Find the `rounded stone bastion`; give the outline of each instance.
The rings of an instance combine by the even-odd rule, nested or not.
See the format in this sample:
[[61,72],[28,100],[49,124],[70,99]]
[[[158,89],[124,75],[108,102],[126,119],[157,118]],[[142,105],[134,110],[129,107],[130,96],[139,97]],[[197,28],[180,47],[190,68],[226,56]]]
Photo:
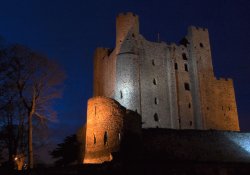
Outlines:
[[105,97],[98,96],[88,100],[87,115],[86,135],[85,152],[83,163],[95,164],[99,164],[108,161],[112,161],[112,152],[118,151],[120,147],[121,138],[123,137],[123,128],[124,118],[126,114],[126,109],[119,104],[119,103],[112,99]]

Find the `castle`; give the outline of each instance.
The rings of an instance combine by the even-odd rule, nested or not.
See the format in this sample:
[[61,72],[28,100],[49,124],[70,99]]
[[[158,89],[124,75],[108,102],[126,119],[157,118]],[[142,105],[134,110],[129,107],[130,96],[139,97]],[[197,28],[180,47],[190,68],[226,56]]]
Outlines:
[[233,84],[232,79],[226,79],[222,78],[218,79],[214,76],[208,30],[203,28],[189,27],[187,35],[182,39],[179,44],[167,44],[163,42],[151,42],[146,40],[139,32],[139,20],[138,16],[132,13],[120,13],[116,19],[116,45],[114,49],[102,48],[97,48],[94,55],[94,97],[88,101],[86,132],[86,137],[85,154],[83,163],[99,163],[112,160],[112,152],[119,150],[120,143],[127,131],[139,135],[142,128],[167,128],[174,129],[223,130],[239,131],[238,117]]

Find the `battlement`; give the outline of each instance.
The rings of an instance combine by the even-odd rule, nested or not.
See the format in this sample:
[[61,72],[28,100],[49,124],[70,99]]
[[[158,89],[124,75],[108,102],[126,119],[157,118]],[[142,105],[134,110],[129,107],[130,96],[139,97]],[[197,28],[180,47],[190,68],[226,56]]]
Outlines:
[[121,12],[123,13],[119,13],[117,17],[121,17],[125,16],[136,17],[138,18],[138,15],[134,14],[136,13],[128,12]]
[[194,26],[189,26],[188,28],[191,30],[204,31],[208,32],[208,30],[209,29],[200,27]]
[[95,53],[97,59],[100,59],[106,57],[104,56],[108,56],[112,53],[113,49],[101,47],[97,47],[99,48],[96,48]]
[[215,77],[216,80],[225,81],[231,82],[234,81],[230,78],[219,77]]

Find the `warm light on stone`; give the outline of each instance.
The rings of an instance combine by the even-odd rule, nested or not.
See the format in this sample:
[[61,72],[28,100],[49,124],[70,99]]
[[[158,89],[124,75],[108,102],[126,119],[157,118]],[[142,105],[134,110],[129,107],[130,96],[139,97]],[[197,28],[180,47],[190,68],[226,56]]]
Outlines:
[[86,139],[85,154],[83,163],[102,163],[106,161],[111,161],[112,157],[111,153],[119,150],[120,143],[123,136],[123,122],[125,114],[125,108],[121,107],[120,104],[112,99],[105,97],[95,97],[88,100],[87,119],[86,135]]

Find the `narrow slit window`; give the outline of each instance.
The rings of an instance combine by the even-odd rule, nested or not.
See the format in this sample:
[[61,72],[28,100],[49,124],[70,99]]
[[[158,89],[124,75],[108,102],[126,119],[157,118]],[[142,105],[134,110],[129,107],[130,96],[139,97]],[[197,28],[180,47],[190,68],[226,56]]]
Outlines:
[[158,114],[156,112],[154,115],[154,121],[158,122],[159,121]]
[[192,121],[189,122],[190,126],[192,126]]
[[186,64],[184,64],[185,71],[188,72],[188,65]]
[[185,90],[189,91],[190,89],[189,83],[184,83]]
[[159,103],[158,98],[154,98],[156,99],[154,100],[155,104],[158,104]]
[[155,77],[153,80],[153,84],[156,85],[157,83]]
[[187,60],[187,57],[185,53],[183,53],[182,56],[183,60]]
[[121,139],[121,135],[122,134],[118,133],[118,138],[120,142]]
[[123,97],[123,94],[121,90],[120,92],[120,99],[124,98]]
[[155,66],[155,62],[153,58],[152,63],[152,65]]
[[96,144],[96,137],[94,133],[94,144]]
[[96,115],[96,106],[94,107],[95,111],[95,117]]
[[203,48],[204,47],[203,43],[200,43],[200,47]]
[[107,145],[108,140],[108,136],[107,131],[105,131],[104,136],[104,145]]
[[189,103],[188,106],[188,108],[191,108],[191,103]]

